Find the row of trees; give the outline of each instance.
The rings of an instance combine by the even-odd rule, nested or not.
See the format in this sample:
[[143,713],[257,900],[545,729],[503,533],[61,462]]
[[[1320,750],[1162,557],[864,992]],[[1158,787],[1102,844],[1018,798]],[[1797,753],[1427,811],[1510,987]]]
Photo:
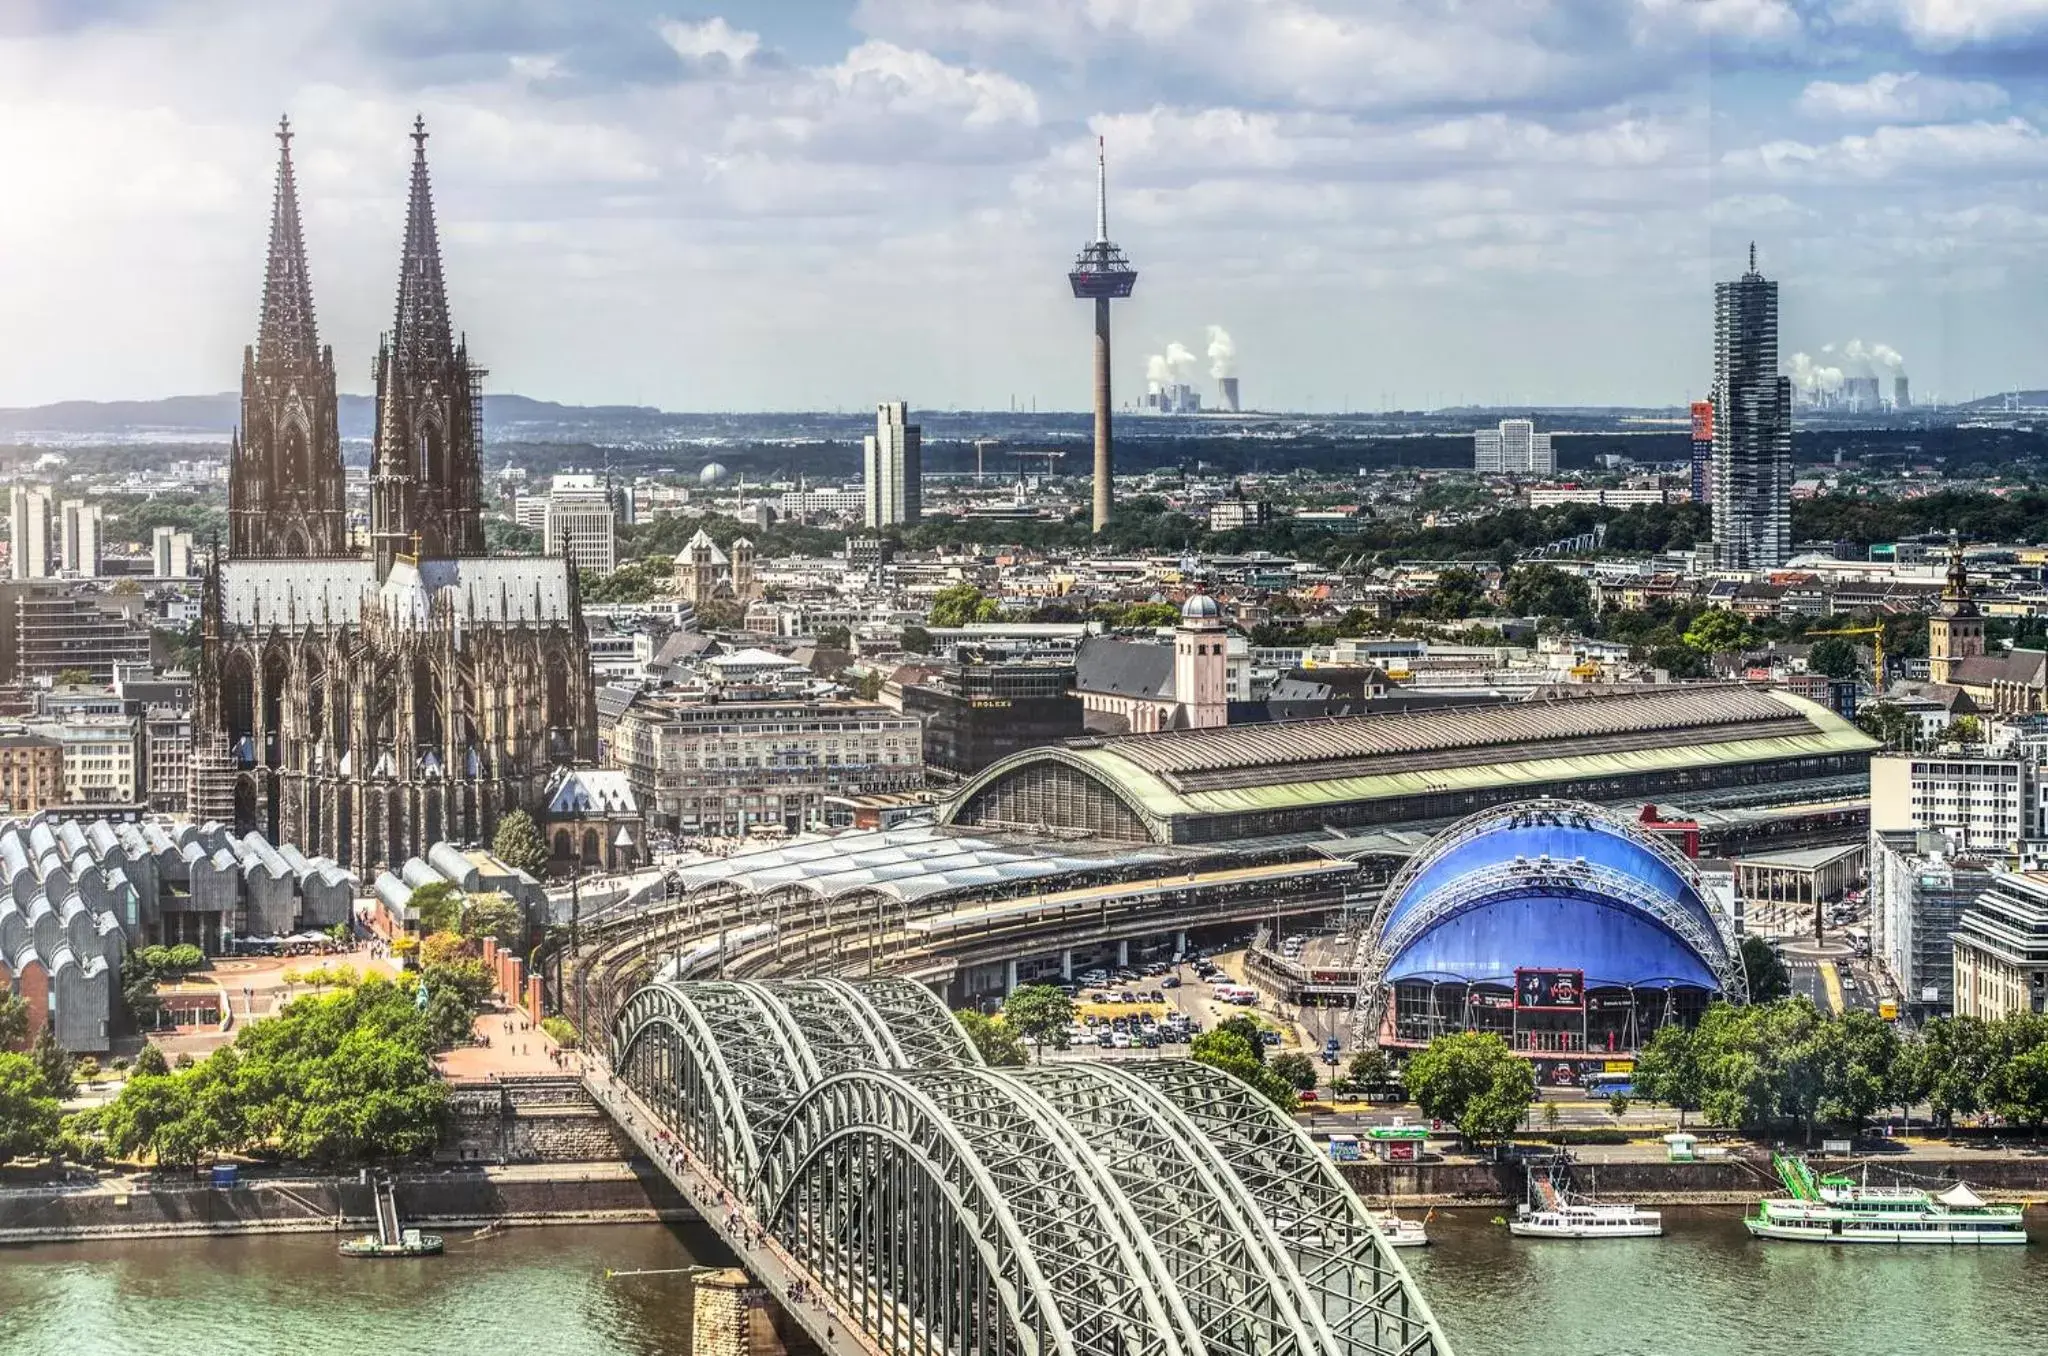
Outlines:
[[1634,1083],[1638,1096],[1688,1111],[1697,1111],[1710,1123],[1756,1132],[1793,1128],[1809,1135],[1822,1124],[1854,1128],[1881,1110],[1928,1105],[1939,1122],[1988,1111],[2009,1122],[2037,1128],[2048,1123],[2048,1017],[2026,1012],[1991,1022],[1969,1017],[1934,1019],[1913,1039],[1902,1038],[1894,1026],[1865,1011],[1827,1017],[1803,997],[1747,1006],[1713,1005],[1696,1029],[1660,1028],[1638,1057]]
[[[1895,1026],[1866,1011],[1828,1017],[1803,997],[1743,1005],[1714,1004],[1695,1029],[1669,1025],[1657,1031],[1635,1061],[1634,1095],[1688,1113],[1697,1112],[1709,1123],[1757,1134],[1796,1132],[1809,1138],[1823,1125],[1854,1129],[1881,1111],[1927,1105],[1939,1123],[1982,1112],[2037,1129],[2048,1122],[2048,1017],[2023,1013],[1992,1022],[1971,1018],[1942,1018],[1928,1023],[1917,1038],[1902,1038]],[[1425,1115],[1453,1124],[1472,1142],[1496,1140],[1513,1133],[1536,1095],[1533,1067],[1495,1034],[1464,1032],[1440,1037],[1408,1061],[1404,1074],[1407,1093]]]

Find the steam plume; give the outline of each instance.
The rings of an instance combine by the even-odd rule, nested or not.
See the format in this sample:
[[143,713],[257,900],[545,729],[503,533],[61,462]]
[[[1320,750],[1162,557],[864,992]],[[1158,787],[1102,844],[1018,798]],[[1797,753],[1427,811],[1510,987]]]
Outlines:
[[1147,381],[1156,387],[1162,387],[1177,382],[1185,382],[1191,377],[1198,362],[1196,355],[1177,340],[1167,346],[1165,353],[1150,355],[1147,360]]
[[1208,342],[1206,353],[1210,361],[1210,377],[1220,379],[1234,375],[1236,350],[1234,340],[1221,325],[1211,324],[1205,328]]

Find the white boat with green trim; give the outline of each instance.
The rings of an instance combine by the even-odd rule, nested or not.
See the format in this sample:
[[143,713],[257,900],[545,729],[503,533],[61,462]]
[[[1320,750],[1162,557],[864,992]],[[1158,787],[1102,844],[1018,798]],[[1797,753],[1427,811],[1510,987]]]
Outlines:
[[1803,1160],[1775,1154],[1772,1161],[1789,1195],[1763,1198],[1744,1222],[1752,1235],[1764,1239],[1825,1243],[1934,1244],[1959,1246],[2024,1245],[2028,1242],[2021,1206],[1988,1204],[1963,1183],[1934,1194],[1913,1187],[1873,1187],[1861,1182],[1837,1174],[1818,1178]]

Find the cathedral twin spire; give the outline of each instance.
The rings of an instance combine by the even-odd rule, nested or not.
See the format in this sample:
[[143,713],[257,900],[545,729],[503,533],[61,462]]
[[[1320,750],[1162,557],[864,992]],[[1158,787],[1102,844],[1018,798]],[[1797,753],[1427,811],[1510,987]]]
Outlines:
[[[377,400],[370,511],[372,547],[381,580],[400,555],[444,556],[482,554],[478,371],[451,332],[426,162],[424,121],[415,119],[414,152],[394,329],[381,345],[376,364]],[[279,121],[280,151],[258,338],[245,354],[241,427],[232,449],[230,478],[230,555],[241,557],[334,557],[354,554],[349,545],[331,350],[319,346],[292,160],[290,122]]]
[[319,345],[290,149],[292,135],[288,120],[279,120],[279,161],[257,343],[245,350],[240,427],[231,447],[229,489],[229,551],[235,556],[337,556],[347,553],[347,520],[332,353]]

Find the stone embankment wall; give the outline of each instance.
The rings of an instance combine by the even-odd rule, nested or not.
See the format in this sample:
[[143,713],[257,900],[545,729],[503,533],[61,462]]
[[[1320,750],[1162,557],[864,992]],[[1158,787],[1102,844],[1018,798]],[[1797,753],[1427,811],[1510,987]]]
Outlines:
[[[366,1232],[375,1228],[370,1185],[358,1178],[254,1178],[228,1189],[193,1181],[0,1190],[0,1244],[106,1237],[193,1236],[210,1234],[335,1231]],[[465,1169],[397,1176],[398,1208],[407,1226],[474,1227],[487,1224],[598,1223],[694,1219],[697,1215],[662,1174],[644,1160],[636,1164],[507,1173]]]
[[512,1077],[450,1085],[449,1121],[436,1156],[437,1161],[498,1164],[624,1161],[636,1152],[573,1075]]
[[[1779,1188],[1767,1156],[1726,1158],[1687,1163],[1657,1161],[1601,1162],[1583,1150],[1572,1171],[1579,1188],[1604,1199],[1650,1205],[1748,1203]],[[1526,1171],[1518,1164],[1443,1160],[1418,1164],[1350,1163],[1341,1169],[1367,1205],[1473,1205],[1521,1203],[1526,1197]],[[1884,1154],[1841,1160],[1814,1160],[1817,1170],[1861,1173],[1867,1163],[1871,1185],[1907,1184],[1934,1190],[1960,1179],[1992,1199],[2037,1200],[2048,1188],[2048,1157],[1924,1152],[1912,1155]]]

